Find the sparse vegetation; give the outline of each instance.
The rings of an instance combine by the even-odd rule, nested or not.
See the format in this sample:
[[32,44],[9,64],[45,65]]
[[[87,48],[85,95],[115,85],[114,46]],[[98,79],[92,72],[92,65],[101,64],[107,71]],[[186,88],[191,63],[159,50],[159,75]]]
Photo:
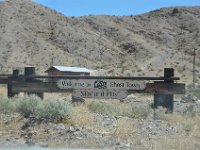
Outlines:
[[91,109],[91,111],[105,114],[112,115],[122,115],[122,113],[119,107],[115,105],[104,102],[92,102],[92,103],[88,105],[90,111]]
[[13,112],[14,112],[14,105],[11,101],[11,99],[9,99],[5,96],[0,95],[0,113],[9,114]]
[[190,85],[188,91],[193,95],[200,99],[200,87],[198,85],[194,90]]
[[102,102],[93,102],[87,106],[90,108],[88,109],[94,112],[96,112],[109,115],[120,116],[128,117],[133,118],[138,118],[147,119],[151,112],[150,107],[151,106],[145,107],[134,106],[136,105],[117,104]]
[[71,116],[72,112],[72,108],[70,104],[63,100],[60,100],[51,99],[43,101],[42,101],[37,105],[36,110],[37,113],[35,114],[37,119],[43,119],[49,121],[60,121],[64,119],[68,119]]
[[[138,15],[129,17],[109,16],[103,16],[67,17],[49,9],[26,0],[13,0],[0,3],[0,8],[3,12],[0,24],[1,28],[0,40],[4,41],[0,43],[1,51],[0,74],[9,73],[15,68],[28,65],[41,66],[37,71],[43,73],[46,68],[45,64],[50,65],[51,57],[54,57],[54,64],[73,66],[71,65],[80,65],[90,68],[97,69],[98,74],[119,76],[140,76],[149,75],[158,76],[163,75],[161,67],[174,67],[179,76],[184,77],[181,82],[191,82],[192,67],[193,59],[193,48],[199,46],[198,36],[199,30],[199,23],[200,11],[199,7],[178,7],[161,9],[142,15]],[[21,141],[26,142],[29,140],[40,143],[43,146],[61,147],[64,142],[64,147],[75,147],[98,148],[103,149],[105,145],[110,149],[178,149],[176,150],[200,149],[199,138],[200,140],[200,119],[198,110],[194,109],[200,104],[190,105],[180,110],[183,112],[176,112],[172,114],[165,114],[166,110],[160,107],[154,111],[147,104],[141,106],[131,102],[127,104],[110,101],[92,101],[87,102],[83,105],[72,107],[68,102],[61,100],[52,97],[43,101],[35,95],[27,96],[22,97],[15,97],[11,99],[4,96],[0,96],[0,132],[1,142],[15,143],[12,141]],[[200,99],[200,87],[193,88],[188,86],[188,92]],[[198,58],[196,64],[197,75],[200,67],[200,62]],[[7,91],[0,89],[1,94]],[[103,47],[103,55],[99,52]],[[198,48],[196,54],[200,54]],[[199,82],[199,75],[196,80]],[[137,139],[138,134],[141,139]],[[164,57],[160,59],[159,55]]]
[[38,105],[41,101],[42,100],[38,97],[34,95],[29,95],[31,96],[26,95],[23,97],[18,97],[16,101],[16,111],[23,115],[25,117],[36,116],[36,109]]
[[55,122],[60,121],[64,119],[68,119],[71,116],[72,112],[72,106],[68,103],[66,101],[54,99],[50,99],[43,101],[38,97],[34,95],[29,95],[31,96],[26,95],[23,97],[16,97],[12,99],[10,99],[4,96],[0,96],[0,112],[4,114],[11,113],[15,113],[15,112],[19,113],[26,118],[33,117],[34,117],[39,120],[44,120],[52,122]]

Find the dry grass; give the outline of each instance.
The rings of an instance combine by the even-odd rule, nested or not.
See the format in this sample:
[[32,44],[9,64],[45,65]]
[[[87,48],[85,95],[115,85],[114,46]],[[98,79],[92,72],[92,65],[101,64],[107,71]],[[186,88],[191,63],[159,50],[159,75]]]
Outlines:
[[160,138],[157,143],[153,149],[156,150],[161,150],[159,149],[166,150],[170,149],[179,150],[199,150],[200,148],[200,142],[199,144],[200,136],[200,125],[199,127],[200,122],[200,118],[199,116],[193,117],[184,116],[179,114],[175,114],[170,116],[170,120],[169,118],[168,121],[174,123],[179,123],[181,128],[182,125],[183,132],[179,134],[178,134],[174,137],[173,138],[165,137]]
[[21,126],[22,124],[20,122],[22,118],[19,116],[15,116],[15,115],[5,122],[4,120],[5,116],[1,115],[0,124],[0,136],[8,135],[9,134],[13,134],[13,136],[19,136],[21,132]]
[[132,121],[127,119],[121,119],[117,120],[117,122],[115,126],[111,132],[111,135],[114,137],[118,138],[120,140],[128,140],[134,133],[135,131],[136,133],[136,129]]
[[183,135],[179,135],[173,138],[166,137],[162,137],[157,143],[153,149],[154,150],[167,150],[171,149],[176,150],[199,150],[200,148],[199,139],[196,139],[190,136]]
[[44,93],[44,99],[62,99],[68,101],[72,100],[71,99],[71,94],[69,93]]
[[5,95],[7,92],[7,87],[5,86],[0,86],[0,94]]
[[67,119],[67,123],[74,125],[77,125],[83,127],[87,127],[93,125],[93,117],[91,113],[89,111],[87,107],[83,105],[78,105],[80,106],[74,107],[72,116],[71,117],[68,121]]

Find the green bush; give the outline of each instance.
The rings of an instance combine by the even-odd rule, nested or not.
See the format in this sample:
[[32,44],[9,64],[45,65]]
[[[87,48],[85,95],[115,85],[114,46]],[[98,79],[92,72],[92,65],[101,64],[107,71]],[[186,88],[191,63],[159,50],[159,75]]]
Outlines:
[[32,116],[39,120],[54,121],[58,121],[62,119],[66,119],[71,116],[72,110],[72,106],[68,103],[66,101],[60,100],[56,100],[52,99],[48,100],[42,100],[38,97],[35,95],[26,95],[23,97],[15,97],[15,102],[14,99],[10,99],[4,96],[0,96],[0,113],[8,114],[9,113],[17,112],[24,116],[26,118]]
[[37,119],[44,119],[48,121],[60,121],[58,120],[69,118],[72,112],[72,106],[68,103],[65,101],[61,100],[57,100],[49,99],[50,100],[46,100],[39,103],[36,109],[36,115]]
[[0,112],[5,114],[9,114],[15,111],[15,109],[14,105],[11,100],[11,99],[8,98],[4,96],[0,96]]
[[61,119],[69,117],[72,111],[72,107],[66,102],[62,100],[56,100],[52,99],[48,100],[42,100],[38,97],[35,95],[26,96],[28,95],[18,98],[16,104],[16,110],[25,117],[29,117],[31,116],[35,117],[39,120],[44,120],[42,119],[49,121],[57,121]]
[[190,93],[200,99],[200,88],[198,87],[194,89],[190,88],[189,91]]
[[16,111],[23,115],[25,117],[30,117],[31,115],[34,116],[36,115],[36,109],[38,105],[38,102],[39,104],[42,100],[38,97],[35,95],[29,95],[31,96],[26,95],[23,97],[18,97],[16,103]]

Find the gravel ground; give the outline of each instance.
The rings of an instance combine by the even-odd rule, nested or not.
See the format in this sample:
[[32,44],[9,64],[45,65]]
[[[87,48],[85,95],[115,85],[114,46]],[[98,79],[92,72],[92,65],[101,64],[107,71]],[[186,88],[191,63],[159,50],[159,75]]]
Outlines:
[[[164,120],[155,120],[151,118],[145,119],[134,119],[126,117],[118,116],[112,116],[96,113],[92,113],[93,116],[96,122],[96,127],[85,127],[73,126],[68,124],[58,123],[59,124],[51,123],[37,122],[32,118],[27,119],[22,117],[17,114],[9,116],[9,115],[1,117],[0,142],[0,148],[5,147],[37,146],[38,147],[53,147],[76,148],[82,148],[117,149],[154,149],[154,146],[159,143],[159,139],[165,137],[169,139],[173,139],[179,135],[188,135],[181,124],[176,122],[168,122]],[[126,140],[122,139],[111,133],[112,129],[114,129],[118,121],[131,122],[135,130],[130,131],[126,136]],[[200,109],[200,104],[195,102],[191,103],[183,103],[177,100],[174,104],[174,109],[175,113],[185,113],[189,110],[197,114],[199,113]],[[149,103],[141,102],[137,101],[132,103],[138,103],[140,107],[145,107],[149,106]],[[128,130],[129,127],[124,126],[124,128]],[[13,125],[13,120],[15,122]],[[104,130],[100,130],[103,128]]]

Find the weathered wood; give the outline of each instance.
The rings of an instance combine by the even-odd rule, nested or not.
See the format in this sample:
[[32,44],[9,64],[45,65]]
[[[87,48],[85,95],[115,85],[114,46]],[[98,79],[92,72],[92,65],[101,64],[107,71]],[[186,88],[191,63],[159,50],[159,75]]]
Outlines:
[[13,70],[13,77],[18,77],[19,75],[19,70],[15,69],[17,70]]
[[30,76],[34,76],[35,74],[35,68],[33,67],[25,67],[24,70],[25,81],[28,82],[34,81],[33,80],[33,78],[27,78]]
[[130,93],[145,93],[160,94],[185,94],[185,84],[179,83],[173,83],[167,84],[163,82],[164,83],[148,83],[147,82],[146,87],[145,89],[140,91],[138,90],[129,90]]
[[163,77],[123,77],[115,76],[117,77],[111,76],[79,76],[69,75],[71,76],[67,75],[69,76],[65,75],[55,75],[41,76],[35,75],[31,75],[25,78],[31,78],[46,79],[50,78],[65,79],[114,79],[129,80],[159,80],[157,81],[161,80],[159,81],[168,80],[180,80],[180,78],[178,77],[173,77],[169,78]]
[[8,76],[9,82],[7,84],[7,94],[9,98],[10,96],[10,98],[15,96],[16,95],[20,93],[18,92],[13,92],[13,87],[12,89],[13,85],[12,83],[17,81],[18,79],[19,74],[19,70],[13,70],[13,75],[9,77]]
[[0,77],[7,77],[12,76],[12,74],[0,74]]
[[[38,81],[37,80],[33,78],[29,78],[29,76],[34,76],[35,74],[35,68],[33,67],[25,67],[24,71],[25,81],[25,82],[29,82],[27,83],[32,82],[40,82]],[[25,92],[29,95],[34,94],[41,98],[42,100],[44,96],[44,95],[42,91],[34,92],[36,91],[32,91],[28,92],[30,91]]]
[[8,84],[7,87],[7,95],[10,99],[11,98],[15,96],[15,94],[12,90],[12,84]]
[[[17,83],[13,83],[13,92],[39,92],[37,93],[46,92],[71,92],[77,89],[59,89],[54,81],[53,83],[48,82],[30,83],[23,82],[19,83],[15,82]],[[145,93],[160,94],[185,94],[185,84],[175,83],[165,84],[167,83],[147,83],[146,86],[147,87],[143,90],[128,90],[129,93]]]
[[167,112],[173,112],[173,101],[174,95],[170,94],[154,94],[154,107],[156,108],[160,106],[165,107],[163,108],[167,108]]
[[[154,107],[156,108],[160,106],[165,107],[163,108],[167,108],[167,112],[173,112],[174,104],[173,102],[174,98],[173,94],[171,93],[155,93],[154,96]],[[172,68],[164,68],[164,77],[169,79],[170,78],[174,77],[174,69]],[[174,81],[172,80],[164,80],[164,84],[167,86],[173,84]],[[173,86],[172,88],[176,88],[174,90],[177,88]]]
[[[164,78],[168,78],[166,79],[170,78],[169,79],[174,77],[174,69],[172,68],[164,68]],[[165,83],[173,83],[173,80],[164,80]]]
[[11,80],[8,78],[3,78],[5,77],[1,78],[0,76],[0,84],[8,84]]
[[41,98],[42,100],[44,97],[44,93],[39,93],[31,92],[27,92],[27,95],[35,95]]

